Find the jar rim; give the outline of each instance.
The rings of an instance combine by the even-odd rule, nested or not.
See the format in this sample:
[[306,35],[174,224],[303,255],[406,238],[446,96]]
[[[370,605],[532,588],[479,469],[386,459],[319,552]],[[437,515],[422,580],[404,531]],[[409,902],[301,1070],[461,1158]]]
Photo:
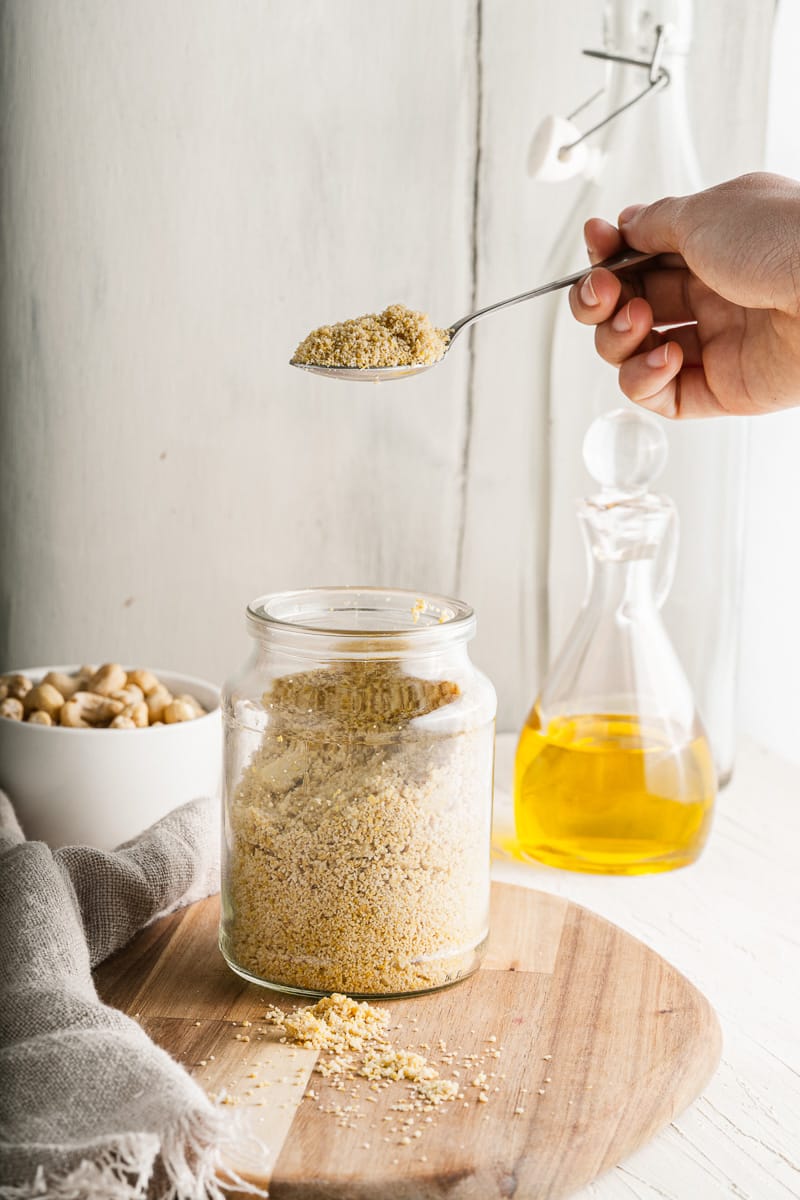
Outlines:
[[467,639],[475,632],[474,610],[462,601],[442,595],[405,589],[352,586],[331,586],[270,593],[255,598],[246,608],[249,631],[257,636],[265,634],[297,642],[331,641],[337,645],[346,644],[350,651],[390,652],[394,650],[409,653]]

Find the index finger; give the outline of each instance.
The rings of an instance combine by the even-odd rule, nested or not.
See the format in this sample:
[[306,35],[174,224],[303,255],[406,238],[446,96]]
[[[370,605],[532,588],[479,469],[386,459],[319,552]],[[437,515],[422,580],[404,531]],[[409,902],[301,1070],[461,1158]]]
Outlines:
[[614,273],[597,266],[569,290],[569,301],[573,314],[580,323],[597,326],[605,322],[633,298],[640,297],[647,301],[652,311],[652,320],[655,325],[677,325],[696,320],[689,289],[690,274],[686,268],[674,269],[656,267],[652,270],[647,266]]
[[584,237],[590,262],[595,264],[617,253],[624,248],[625,243],[619,231],[615,226],[600,218],[591,218],[584,223]]

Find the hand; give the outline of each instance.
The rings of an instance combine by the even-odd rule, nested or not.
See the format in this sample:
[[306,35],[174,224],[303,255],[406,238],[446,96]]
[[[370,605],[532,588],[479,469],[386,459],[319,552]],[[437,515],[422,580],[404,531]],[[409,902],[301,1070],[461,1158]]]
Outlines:
[[631,399],[664,417],[679,418],[765,413],[800,404],[800,183],[774,175],[754,173],[688,197],[663,199],[649,206],[633,206],[620,213],[619,229],[598,218],[586,222],[585,235],[590,260],[597,263],[627,245],[662,256],[621,278],[599,268],[570,290],[570,306],[578,322],[596,326],[595,345],[602,358],[619,368],[619,387]]

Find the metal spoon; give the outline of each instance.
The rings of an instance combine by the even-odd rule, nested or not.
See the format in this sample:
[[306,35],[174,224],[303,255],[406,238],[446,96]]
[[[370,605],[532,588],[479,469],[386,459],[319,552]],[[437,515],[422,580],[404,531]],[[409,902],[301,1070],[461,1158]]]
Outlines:
[[449,352],[457,336],[465,329],[492,313],[569,286],[580,281],[593,270],[601,268],[617,273],[651,259],[654,255],[627,248],[622,252],[592,266],[535,289],[490,305],[453,323],[447,331],[449,338],[443,357],[433,363],[371,368],[359,368],[290,362],[294,367],[330,378],[377,383],[411,376],[425,371],[440,364]]

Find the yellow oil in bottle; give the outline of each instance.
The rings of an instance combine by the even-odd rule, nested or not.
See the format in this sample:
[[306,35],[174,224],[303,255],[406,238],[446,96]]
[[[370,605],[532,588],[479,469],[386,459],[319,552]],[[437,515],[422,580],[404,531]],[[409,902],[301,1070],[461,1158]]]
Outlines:
[[678,744],[669,741],[663,729],[649,727],[636,716],[620,714],[588,714],[554,719],[544,729],[536,706],[523,728],[517,751],[515,771],[515,819],[519,852],[548,864],[577,871],[631,875],[670,870],[690,863],[698,857],[708,835],[716,789],[716,776],[708,743],[702,735]]

